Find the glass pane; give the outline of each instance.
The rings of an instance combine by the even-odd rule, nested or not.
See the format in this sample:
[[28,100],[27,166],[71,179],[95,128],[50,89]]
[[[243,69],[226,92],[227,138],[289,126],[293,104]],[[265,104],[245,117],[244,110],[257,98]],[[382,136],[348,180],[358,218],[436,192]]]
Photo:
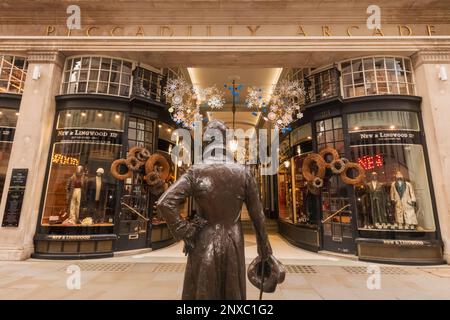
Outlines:
[[391,129],[392,126],[397,129],[406,130],[410,130],[419,131],[419,124],[417,114],[412,112],[400,111],[375,111],[371,112],[348,114],[348,127],[350,128],[357,127],[361,130],[370,130]]
[[340,117],[335,117],[337,118],[333,118],[333,123],[334,129],[337,129],[342,128],[342,118]]
[[329,130],[333,129],[332,119],[326,119],[325,122],[325,130]]
[[395,68],[395,62],[394,58],[386,58],[385,61],[386,65],[386,69],[390,70],[394,70]]
[[100,58],[98,57],[92,57],[91,60],[91,69],[99,69],[100,67]]
[[352,74],[347,74],[349,75],[344,75],[343,78],[343,85],[345,86],[352,85]]
[[109,71],[111,67],[111,59],[107,58],[102,58],[101,61],[101,69],[106,70],[108,70]]
[[375,68],[378,70],[384,70],[385,68],[384,62],[384,58],[375,58]]
[[353,73],[358,72],[362,72],[363,70],[362,64],[362,60],[358,59],[356,60],[352,60],[352,69]]
[[350,74],[351,72],[351,65],[349,61],[347,62],[343,62],[342,65],[342,73],[345,74]]
[[355,147],[351,147],[352,161],[356,161],[366,170],[364,184],[356,188],[358,217],[358,228],[373,231],[383,230],[398,231],[418,231],[422,232],[435,231],[435,227],[428,180],[426,172],[422,145],[387,145],[379,144]]
[[364,66],[364,70],[373,70],[374,68],[374,63],[373,58],[367,58],[363,60]]
[[357,72],[359,73],[354,73],[353,75],[354,79],[354,83],[357,84],[362,84],[364,83],[364,79],[363,72]]

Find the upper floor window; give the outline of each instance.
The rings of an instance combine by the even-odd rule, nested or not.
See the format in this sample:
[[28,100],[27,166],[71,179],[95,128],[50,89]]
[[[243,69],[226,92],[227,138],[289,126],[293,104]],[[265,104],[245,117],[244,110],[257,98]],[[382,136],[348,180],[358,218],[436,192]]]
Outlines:
[[11,93],[22,93],[23,91],[26,77],[27,67],[27,63],[26,58],[17,56],[4,55],[0,55],[0,93],[8,92]]
[[128,61],[106,57],[74,57],[66,60],[61,91],[62,94],[88,93],[94,93],[128,97],[130,96],[131,77],[132,69],[132,63]]
[[342,76],[343,98],[349,98],[358,96],[373,95],[390,94],[415,95],[415,88],[411,62],[409,58],[395,57],[383,57],[370,57],[354,59],[342,62],[341,65]]

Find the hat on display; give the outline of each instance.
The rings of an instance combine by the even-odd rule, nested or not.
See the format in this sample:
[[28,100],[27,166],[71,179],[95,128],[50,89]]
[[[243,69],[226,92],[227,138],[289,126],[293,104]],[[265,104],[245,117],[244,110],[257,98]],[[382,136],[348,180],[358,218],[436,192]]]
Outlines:
[[[270,293],[274,292],[277,285],[282,283],[285,279],[285,268],[281,262],[276,259],[273,255],[270,255],[268,259],[264,263],[264,271],[263,292]],[[260,288],[262,280],[262,261],[260,255],[251,262],[248,268],[247,275],[249,280],[255,287]]]
[[96,173],[99,173],[104,174],[104,169],[102,168],[98,168],[96,171]]

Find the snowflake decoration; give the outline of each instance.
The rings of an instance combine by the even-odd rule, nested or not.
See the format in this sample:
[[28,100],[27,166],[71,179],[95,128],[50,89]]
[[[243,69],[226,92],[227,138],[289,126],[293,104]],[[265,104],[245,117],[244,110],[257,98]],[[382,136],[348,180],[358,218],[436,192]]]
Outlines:
[[246,103],[247,107],[259,109],[263,112],[263,120],[272,122],[275,129],[285,130],[295,118],[301,118],[303,115],[301,106],[305,93],[302,82],[296,80],[292,81],[283,80],[274,88],[269,101],[264,101],[261,90],[257,90],[253,88],[249,88]]
[[168,110],[176,123],[188,128],[192,129],[197,121],[202,121],[202,117],[200,113],[200,106],[205,102],[210,107],[216,109],[222,108],[225,102],[224,94],[215,87],[209,87],[205,89],[194,87],[187,82],[182,78],[178,78],[176,79],[170,79],[167,83],[166,87],[163,92],[167,99],[167,101],[170,106]]

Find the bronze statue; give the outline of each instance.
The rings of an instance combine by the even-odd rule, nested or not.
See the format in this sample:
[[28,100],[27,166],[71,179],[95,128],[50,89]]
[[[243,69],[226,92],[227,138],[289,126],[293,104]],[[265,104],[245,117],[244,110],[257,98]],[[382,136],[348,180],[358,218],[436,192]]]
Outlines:
[[[204,150],[204,156],[213,145],[215,155],[204,157],[204,164],[195,164],[161,196],[157,204],[158,210],[166,221],[170,230],[175,238],[185,242],[185,251],[188,256],[182,298],[187,299],[246,299],[246,280],[244,246],[244,240],[240,218],[241,209],[244,201],[247,207],[255,229],[258,249],[258,262],[265,261],[268,268],[273,267],[274,259],[265,226],[265,220],[256,183],[249,169],[244,165],[224,161],[222,157],[226,152],[223,143],[219,142],[222,148],[216,143],[209,144]],[[191,195],[195,200],[198,208],[195,216],[189,221],[180,217],[178,207]],[[216,120],[208,123],[206,129],[219,129],[225,138],[226,126],[221,122]],[[284,279],[284,270],[280,273],[277,269],[275,282],[280,284]],[[264,282],[264,292],[274,291],[274,286],[267,286]],[[270,280],[269,274],[275,270],[266,270],[267,279]],[[252,269],[252,274],[259,274]]]

